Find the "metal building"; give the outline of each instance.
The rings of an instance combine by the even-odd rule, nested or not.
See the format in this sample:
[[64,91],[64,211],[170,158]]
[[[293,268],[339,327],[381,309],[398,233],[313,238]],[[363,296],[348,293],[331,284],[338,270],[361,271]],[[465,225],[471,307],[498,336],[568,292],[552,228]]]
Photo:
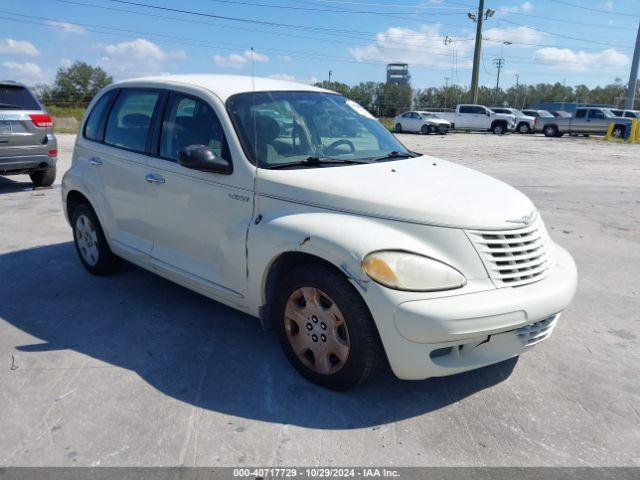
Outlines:
[[409,85],[411,78],[409,71],[409,66],[405,63],[392,63],[387,65],[387,83],[391,83],[399,85]]

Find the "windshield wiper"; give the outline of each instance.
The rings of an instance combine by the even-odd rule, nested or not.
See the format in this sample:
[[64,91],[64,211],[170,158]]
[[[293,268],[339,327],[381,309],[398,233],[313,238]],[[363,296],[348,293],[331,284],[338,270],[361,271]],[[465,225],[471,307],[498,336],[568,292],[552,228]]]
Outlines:
[[375,162],[383,160],[398,158],[413,158],[420,155],[417,155],[412,152],[409,152],[403,153],[396,151],[391,151],[386,155],[370,159],[370,161]]
[[270,165],[266,168],[271,169],[277,169],[300,166],[307,167],[313,167],[326,164],[357,164],[372,163],[367,160],[345,159],[311,156],[301,161]]

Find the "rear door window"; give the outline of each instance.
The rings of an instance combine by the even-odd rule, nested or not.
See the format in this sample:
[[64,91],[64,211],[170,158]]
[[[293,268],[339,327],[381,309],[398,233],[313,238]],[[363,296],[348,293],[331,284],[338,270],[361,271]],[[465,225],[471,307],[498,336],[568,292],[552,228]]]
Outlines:
[[104,143],[141,153],[145,151],[146,143],[154,110],[160,95],[159,91],[136,89],[123,89],[112,108],[106,125]]
[[474,107],[468,106],[461,106],[459,109],[459,113],[464,114],[477,113],[474,111]]
[[576,113],[575,117],[578,118],[585,118],[587,110],[577,110]]
[[104,127],[108,107],[116,90],[111,90],[103,95],[97,102],[91,111],[88,119],[85,125],[84,135],[87,139],[97,141],[102,141],[102,131]]
[[4,85],[0,84],[0,110],[40,110],[43,108],[27,88],[15,85]]

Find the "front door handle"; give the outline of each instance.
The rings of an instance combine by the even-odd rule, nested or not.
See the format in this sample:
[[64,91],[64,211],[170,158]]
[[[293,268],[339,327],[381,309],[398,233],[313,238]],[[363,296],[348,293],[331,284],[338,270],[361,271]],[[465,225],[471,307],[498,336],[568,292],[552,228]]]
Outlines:
[[161,175],[153,174],[148,174],[144,177],[148,183],[163,184],[165,183],[165,179]]
[[103,165],[103,161],[97,157],[93,157],[89,159],[90,164],[94,166],[101,166]]

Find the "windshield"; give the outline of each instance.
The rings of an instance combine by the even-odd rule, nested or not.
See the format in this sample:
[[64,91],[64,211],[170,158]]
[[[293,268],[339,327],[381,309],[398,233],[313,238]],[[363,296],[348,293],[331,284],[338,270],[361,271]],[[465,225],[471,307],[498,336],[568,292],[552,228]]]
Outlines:
[[[400,142],[360,105],[339,95],[320,92],[296,92],[276,91],[268,92],[244,93],[232,96],[227,102],[227,107],[246,154],[252,163],[264,168],[290,163],[302,162],[310,158],[329,158],[350,161],[365,160],[388,156],[392,152],[403,154],[410,153]],[[350,163],[339,163],[344,166]]]

